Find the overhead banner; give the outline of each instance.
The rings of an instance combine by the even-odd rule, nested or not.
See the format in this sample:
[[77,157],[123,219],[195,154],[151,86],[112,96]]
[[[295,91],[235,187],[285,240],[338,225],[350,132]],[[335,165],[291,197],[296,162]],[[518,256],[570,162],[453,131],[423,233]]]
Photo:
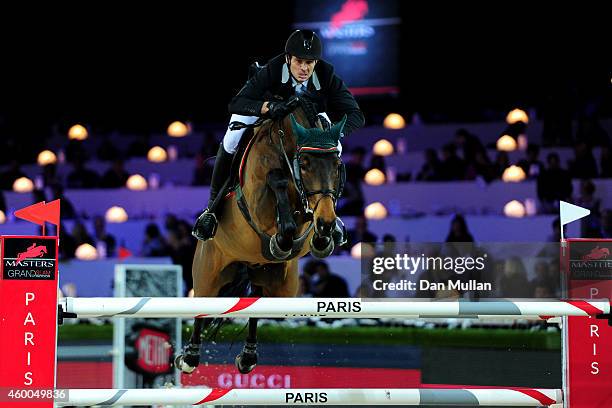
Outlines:
[[334,65],[336,71],[355,95],[398,94],[398,89],[400,22],[398,1],[392,0],[380,1],[364,0],[301,0],[296,3],[294,29],[308,29],[316,32],[323,41],[323,59]]

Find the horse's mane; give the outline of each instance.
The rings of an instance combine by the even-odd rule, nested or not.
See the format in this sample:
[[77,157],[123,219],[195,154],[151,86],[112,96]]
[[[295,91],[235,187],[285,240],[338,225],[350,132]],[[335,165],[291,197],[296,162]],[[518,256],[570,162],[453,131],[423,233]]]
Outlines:
[[[295,116],[298,123],[307,128],[318,127],[320,126],[317,109],[315,103],[307,96],[305,97],[300,97],[298,101],[298,105],[292,113]],[[256,142],[260,142],[263,137],[268,137],[271,126],[273,133],[275,133],[274,128],[280,124],[285,132],[285,133],[292,134],[290,122],[290,115],[289,115],[279,121],[266,120],[256,131]]]

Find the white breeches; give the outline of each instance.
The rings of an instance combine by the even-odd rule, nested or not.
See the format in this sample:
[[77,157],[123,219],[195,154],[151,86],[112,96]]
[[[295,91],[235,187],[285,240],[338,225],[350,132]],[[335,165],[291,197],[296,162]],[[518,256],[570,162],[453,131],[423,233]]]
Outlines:
[[[228,128],[225,135],[223,139],[223,146],[225,151],[229,153],[234,154],[236,151],[241,138],[246,129],[232,130]],[[235,114],[232,114],[230,121],[230,123],[236,121],[242,122],[246,124],[252,124],[256,122],[259,117],[255,116],[247,116]],[[329,121],[331,124],[331,122],[327,114],[323,112],[319,114]],[[339,140],[337,147],[340,155],[342,151],[342,146]]]

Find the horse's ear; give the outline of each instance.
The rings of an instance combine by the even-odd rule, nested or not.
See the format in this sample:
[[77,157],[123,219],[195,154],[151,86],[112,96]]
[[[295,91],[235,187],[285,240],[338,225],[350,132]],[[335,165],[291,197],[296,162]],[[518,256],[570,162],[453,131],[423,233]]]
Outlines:
[[335,124],[331,129],[331,134],[339,140],[344,127],[347,120],[347,115],[345,114],[341,120],[341,121]]
[[291,113],[290,116],[291,124],[293,132],[296,136],[296,140],[301,140],[308,136],[307,135],[308,133],[306,128],[305,128],[297,122],[293,113]]

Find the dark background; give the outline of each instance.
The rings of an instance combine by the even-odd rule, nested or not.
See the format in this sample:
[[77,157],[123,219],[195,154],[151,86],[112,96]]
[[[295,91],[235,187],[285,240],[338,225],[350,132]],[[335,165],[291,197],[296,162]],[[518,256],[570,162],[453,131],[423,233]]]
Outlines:
[[[69,13],[59,13],[55,10],[37,10],[36,16],[23,12],[2,13],[4,48],[0,72],[0,136],[45,137],[55,131],[63,132],[76,121],[87,124],[94,133],[117,130],[126,133],[163,132],[169,122],[177,119],[193,121],[195,127],[227,123],[227,104],[246,79],[248,64],[254,60],[264,61],[281,52],[294,20],[293,1],[245,2],[204,3],[198,7],[175,6],[171,8],[150,6],[127,10],[116,6],[103,9],[71,9]],[[597,20],[608,14],[602,10],[576,10],[551,10],[535,15],[532,5],[508,4],[498,10],[457,10],[441,5],[430,11],[420,11],[410,2],[400,2],[401,42],[388,47],[399,47],[400,96],[359,99],[369,125],[381,123],[384,114],[394,111],[406,114],[418,112],[427,122],[498,120],[514,107],[536,108],[540,113],[551,101],[568,107],[573,116],[588,103],[595,103],[600,117],[611,116],[612,69],[609,62],[610,36],[605,24]]]

